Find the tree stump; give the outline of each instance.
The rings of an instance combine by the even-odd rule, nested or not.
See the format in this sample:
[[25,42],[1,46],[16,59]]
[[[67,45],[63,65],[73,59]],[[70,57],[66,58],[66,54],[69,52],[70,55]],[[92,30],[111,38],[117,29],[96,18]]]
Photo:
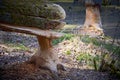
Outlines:
[[103,0],[87,0],[85,1],[86,9],[86,17],[85,22],[82,28],[83,29],[80,29],[82,34],[90,35],[91,36],[96,36],[104,34],[103,33],[102,25],[101,20],[100,11],[101,1]]
[[40,49],[38,49],[38,52],[32,57],[30,62],[31,62],[35,63],[36,67],[41,67],[49,69],[53,71],[57,72],[57,65],[59,62],[58,61],[58,57],[56,53],[54,53],[54,51],[52,47],[51,40],[52,42],[52,38],[48,38],[41,36],[37,36],[38,41],[40,46]]

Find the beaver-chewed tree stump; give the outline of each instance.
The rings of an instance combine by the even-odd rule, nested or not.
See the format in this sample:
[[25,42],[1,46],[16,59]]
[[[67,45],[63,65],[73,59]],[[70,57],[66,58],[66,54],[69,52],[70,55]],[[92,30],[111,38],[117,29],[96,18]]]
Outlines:
[[92,37],[95,37],[104,35],[103,32],[104,34],[102,27],[102,25],[100,13],[100,9],[102,1],[103,0],[85,0],[86,12],[86,16],[85,21],[83,27],[81,27],[79,32],[81,33],[79,34],[88,35]]
[[53,39],[59,38],[64,35],[61,33],[55,32],[51,30],[62,28],[65,24],[65,22],[59,21],[63,19],[64,19],[66,15],[64,9],[60,6],[56,4],[50,3],[46,1],[42,0],[35,0],[37,1],[31,0],[1,0],[0,3],[0,30],[5,31],[16,32],[30,34],[37,36],[37,37],[39,44],[39,48],[36,54],[32,56],[31,60],[30,58],[30,63],[34,63],[36,66],[37,67],[41,67],[51,69],[49,70],[57,72],[57,67],[58,65],[61,66],[59,62],[57,54],[55,53],[54,52],[53,48],[51,43]]

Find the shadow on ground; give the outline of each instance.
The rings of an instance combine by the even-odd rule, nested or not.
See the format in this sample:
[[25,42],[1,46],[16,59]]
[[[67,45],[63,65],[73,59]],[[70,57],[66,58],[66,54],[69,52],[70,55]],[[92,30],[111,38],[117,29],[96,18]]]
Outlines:
[[6,68],[4,67],[5,68],[0,68],[0,80],[119,80],[115,78],[117,77],[113,77],[109,74],[104,72],[93,71],[95,70],[84,69],[68,68],[66,66],[67,71],[58,71],[58,76],[55,76],[55,74],[52,74],[49,70],[39,69],[41,68],[36,68],[32,65],[31,64],[21,63],[22,64],[17,64],[11,65],[11,66]]
[[[0,64],[5,63],[2,67],[2,65],[0,65],[0,80],[118,80],[120,79],[116,76],[112,74],[112,75],[108,72],[102,72],[96,71],[92,69],[86,69],[83,67],[82,69],[82,66],[78,68],[79,67],[75,67],[78,65],[74,65],[74,66],[68,63],[66,64],[70,65],[68,66],[67,67],[65,63],[65,67],[66,71],[58,70],[58,73],[51,73],[51,71],[39,68],[36,68],[33,64],[29,64],[25,62],[26,60],[23,59],[25,58],[22,58],[20,59],[20,56],[14,56],[13,55],[12,60],[14,60],[15,62],[11,64],[11,63],[6,60],[5,61],[7,62],[2,61]],[[24,61],[20,61],[17,59],[23,60]],[[11,61],[11,60],[7,59],[10,61]],[[16,62],[15,60],[13,59],[16,59]],[[58,76],[55,75],[58,74]],[[6,57],[8,56],[3,56]],[[74,67],[71,67],[72,66]]]

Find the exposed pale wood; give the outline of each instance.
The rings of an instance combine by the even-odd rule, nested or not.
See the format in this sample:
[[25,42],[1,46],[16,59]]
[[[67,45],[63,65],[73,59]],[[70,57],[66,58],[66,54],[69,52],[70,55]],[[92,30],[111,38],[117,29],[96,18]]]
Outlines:
[[94,6],[90,5],[92,6],[87,6],[86,9],[86,19],[84,25],[86,27],[90,27],[91,29],[91,27],[95,29],[101,30],[102,28],[100,27],[102,27],[100,13],[99,8],[96,6]]
[[60,61],[59,63],[57,52],[56,54],[52,47],[51,42],[52,42],[52,38],[50,39],[45,37],[39,36],[37,36],[40,47],[41,48],[37,50],[39,51],[34,55],[32,57],[30,61],[30,62],[35,64],[37,66],[35,67],[40,67],[49,69],[49,70],[57,72],[57,68],[59,68],[63,70],[64,70],[64,68],[62,64],[60,64]]
[[52,48],[52,43],[51,45],[52,40],[52,36],[51,39],[49,38],[38,36],[37,36],[39,44],[40,45],[41,45],[40,49],[42,50],[40,51],[44,51],[49,49]]
[[101,30],[103,29],[100,27],[102,27],[100,13],[100,2],[96,0],[87,0],[85,1],[86,7],[86,17],[84,25],[84,27],[89,27],[87,28],[91,27],[89,28],[93,27],[91,28]]
[[17,26],[8,24],[0,23],[0,30],[14,32],[16,32],[29,34],[41,36],[45,36],[47,38],[58,38],[63,36],[63,34],[61,33],[55,32],[51,30],[41,30],[37,28],[31,27],[21,26]]
[[86,17],[85,22],[81,30],[81,27],[80,29],[80,33],[82,33],[84,35],[91,35],[89,36],[94,37],[104,35],[103,32],[101,20],[100,11],[101,1],[103,0],[85,0],[86,10]]

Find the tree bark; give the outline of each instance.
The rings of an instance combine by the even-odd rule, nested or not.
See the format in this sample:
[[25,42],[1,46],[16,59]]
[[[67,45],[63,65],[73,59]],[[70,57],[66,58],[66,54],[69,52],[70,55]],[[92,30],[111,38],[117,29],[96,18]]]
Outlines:
[[100,10],[101,0],[96,1],[98,0],[86,0],[85,4],[86,6],[86,17],[83,29],[85,30],[87,35],[93,35],[91,36],[95,35],[99,35],[103,34],[102,26],[100,14]]

